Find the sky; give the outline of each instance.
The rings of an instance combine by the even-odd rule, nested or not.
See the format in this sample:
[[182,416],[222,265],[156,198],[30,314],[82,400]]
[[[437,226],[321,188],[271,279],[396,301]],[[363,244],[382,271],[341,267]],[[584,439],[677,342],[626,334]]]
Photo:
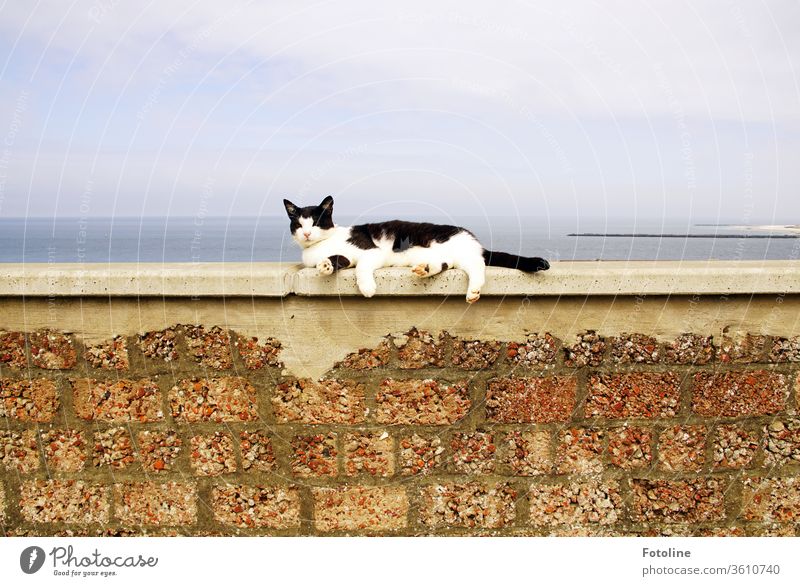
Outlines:
[[6,0],[0,4],[0,217],[175,216],[263,216],[283,214],[282,198],[309,205],[333,194],[337,213],[388,217],[513,216],[537,222],[545,218],[663,218],[740,223],[800,223],[800,3],[793,1],[597,1],[543,0],[519,2],[428,1],[378,2],[281,0],[238,2]]

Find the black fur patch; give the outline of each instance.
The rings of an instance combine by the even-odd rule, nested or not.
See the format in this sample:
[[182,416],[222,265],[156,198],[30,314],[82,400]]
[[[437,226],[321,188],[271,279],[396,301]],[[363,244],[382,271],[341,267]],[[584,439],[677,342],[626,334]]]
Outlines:
[[365,250],[377,248],[373,241],[368,228],[369,225],[358,225],[351,228],[351,234],[347,241],[360,249]]
[[550,268],[549,262],[542,258],[536,257],[524,257],[507,253],[485,250],[483,252],[484,261],[487,266],[491,266],[517,269],[526,272],[535,272],[547,270]]
[[342,255],[334,255],[329,257],[329,259],[332,264],[334,271],[350,267],[351,261],[346,257]]
[[384,239],[391,240],[393,251],[400,252],[412,247],[428,247],[433,243],[442,243],[447,241],[455,235],[462,232],[468,232],[464,229],[456,226],[427,223],[394,220],[385,222],[358,225],[352,227],[348,242],[364,250],[376,247],[375,242]]
[[411,246],[409,238],[395,238],[393,245],[393,252],[402,252],[409,249]]

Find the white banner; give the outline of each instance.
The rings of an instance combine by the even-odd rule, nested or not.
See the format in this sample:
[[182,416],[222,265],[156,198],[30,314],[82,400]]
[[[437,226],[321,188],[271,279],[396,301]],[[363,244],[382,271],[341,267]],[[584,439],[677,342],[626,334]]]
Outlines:
[[3,584],[90,584],[116,586],[154,583],[193,584],[255,584],[385,585],[432,584],[504,584],[513,579],[524,584],[563,584],[565,580],[586,580],[588,584],[664,584],[678,581],[707,584],[798,584],[799,575],[796,538],[458,538],[278,538],[0,538],[0,574]]

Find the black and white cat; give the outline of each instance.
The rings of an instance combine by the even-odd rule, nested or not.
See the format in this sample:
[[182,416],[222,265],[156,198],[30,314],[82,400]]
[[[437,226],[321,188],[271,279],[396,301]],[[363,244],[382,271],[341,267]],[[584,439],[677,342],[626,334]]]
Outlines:
[[513,268],[532,273],[549,269],[549,262],[539,257],[522,257],[511,254],[486,250],[471,232],[461,227],[394,220],[385,222],[364,224],[347,227],[335,225],[332,218],[333,198],[328,196],[317,206],[299,207],[285,199],[284,204],[290,220],[290,228],[293,238],[303,250],[301,259],[306,267],[316,267],[322,275],[329,275],[342,268],[355,267],[357,282],[360,292],[366,297],[372,297],[377,290],[373,272],[380,267],[399,266],[413,267],[411,272],[422,278],[435,275],[449,268],[463,269],[468,275],[467,303],[478,301],[485,278],[485,266]]

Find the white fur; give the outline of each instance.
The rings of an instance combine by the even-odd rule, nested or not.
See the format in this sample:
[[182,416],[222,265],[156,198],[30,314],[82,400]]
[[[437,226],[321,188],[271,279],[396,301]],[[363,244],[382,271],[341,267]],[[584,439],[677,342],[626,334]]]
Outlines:
[[296,229],[293,235],[294,240],[303,248],[313,245],[326,237],[326,233],[333,230],[325,230],[313,224],[313,219],[309,217],[299,218],[300,227]]
[[429,247],[414,246],[399,252],[392,251],[393,241],[385,239],[375,243],[377,248],[364,250],[348,242],[351,228],[336,226],[332,229],[324,230],[314,226],[309,218],[303,218],[293,236],[296,242],[303,248],[302,260],[305,267],[315,267],[323,274],[329,275],[334,271],[328,258],[335,255],[345,256],[355,268],[359,290],[365,297],[372,297],[377,290],[373,272],[380,267],[401,266],[413,267],[413,273],[421,277],[428,277],[440,273],[444,262],[448,267],[464,270],[468,276],[467,302],[472,303],[478,300],[485,280],[485,267],[482,245],[469,232],[461,232],[442,243],[433,242]]

